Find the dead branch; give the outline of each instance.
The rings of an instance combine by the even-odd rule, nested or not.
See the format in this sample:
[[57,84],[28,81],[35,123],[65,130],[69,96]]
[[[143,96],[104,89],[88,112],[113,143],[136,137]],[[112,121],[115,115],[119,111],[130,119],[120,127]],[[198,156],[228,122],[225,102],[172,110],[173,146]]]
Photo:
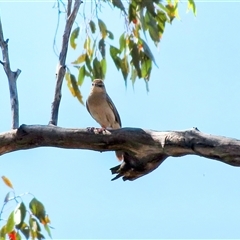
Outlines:
[[62,83],[66,72],[65,65],[67,54],[69,39],[69,38],[73,24],[75,20],[81,3],[81,0],[75,0],[75,3],[72,11],[71,12],[72,5],[72,1],[68,0],[67,13],[67,18],[64,32],[63,36],[62,45],[61,51],[59,57],[58,69],[56,75],[56,79],[57,79],[56,83],[54,99],[52,105],[51,114],[51,118],[49,124],[56,125],[57,125],[59,108],[60,103],[61,99],[61,93]]
[[12,124],[11,129],[15,129],[19,127],[19,106],[17,88],[17,79],[21,72],[18,68],[15,72],[11,71],[10,64],[10,62],[8,50],[8,41],[10,40],[4,40],[4,38],[1,20],[0,18],[0,46],[2,51],[3,61],[0,62],[3,66],[5,72],[7,76],[9,85],[10,97],[12,116]]
[[218,136],[215,136],[203,133],[194,128],[186,131],[171,131],[165,132],[145,130],[138,128],[124,128],[116,130],[104,131],[99,135],[99,131],[90,131],[87,129],[69,129],[53,126],[31,125],[21,125],[18,129],[0,134],[0,155],[15,151],[46,146],[71,149],[85,149],[99,151],[101,152],[106,151],[124,150],[124,160],[121,165],[111,168],[112,174],[117,174],[113,180],[121,177],[125,180],[134,180],[149,173],[157,168],[163,161],[169,157],[179,157],[190,154],[220,161],[233,166],[240,166],[240,140]]

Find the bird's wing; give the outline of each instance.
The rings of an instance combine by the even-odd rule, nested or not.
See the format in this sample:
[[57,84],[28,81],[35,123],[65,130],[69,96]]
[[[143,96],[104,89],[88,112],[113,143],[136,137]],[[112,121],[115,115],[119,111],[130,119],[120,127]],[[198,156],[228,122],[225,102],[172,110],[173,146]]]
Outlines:
[[94,118],[90,111],[89,107],[88,106],[88,101],[86,101],[86,107],[91,116]]
[[115,118],[116,122],[118,122],[121,128],[122,124],[121,126],[121,120],[118,112],[114,104],[111,99],[108,95],[109,94],[106,94],[107,100],[108,103],[110,107],[113,111],[116,119]]

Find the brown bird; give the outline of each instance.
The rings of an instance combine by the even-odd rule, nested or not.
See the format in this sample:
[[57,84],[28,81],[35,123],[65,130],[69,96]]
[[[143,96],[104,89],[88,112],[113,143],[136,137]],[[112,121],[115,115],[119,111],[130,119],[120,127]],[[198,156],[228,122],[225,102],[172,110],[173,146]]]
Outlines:
[[[100,79],[95,79],[92,83],[92,87],[90,93],[86,102],[86,106],[88,111],[95,120],[100,124],[102,128],[107,128],[116,129],[121,128],[121,120],[118,112],[114,104],[111,99],[108,95],[106,91],[105,86],[102,80]],[[116,151],[116,155],[119,160],[123,160],[123,152],[121,151]]]

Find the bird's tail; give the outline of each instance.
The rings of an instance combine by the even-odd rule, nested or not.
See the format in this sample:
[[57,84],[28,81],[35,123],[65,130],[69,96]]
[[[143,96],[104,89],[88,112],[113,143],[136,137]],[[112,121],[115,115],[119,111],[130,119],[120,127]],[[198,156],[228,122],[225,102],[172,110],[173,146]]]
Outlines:
[[121,151],[116,151],[115,153],[119,161],[122,161],[124,158],[124,153]]

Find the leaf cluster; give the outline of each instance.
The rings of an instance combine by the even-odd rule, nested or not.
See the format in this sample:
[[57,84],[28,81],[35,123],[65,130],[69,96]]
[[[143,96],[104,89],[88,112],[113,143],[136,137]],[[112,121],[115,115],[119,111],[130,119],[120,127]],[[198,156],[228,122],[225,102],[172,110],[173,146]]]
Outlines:
[[[91,14],[91,16],[96,16],[89,19],[85,19],[85,37],[81,52],[77,59],[72,62],[73,66],[78,69],[78,73],[76,77],[68,71],[66,75],[67,84],[72,94],[77,97],[79,101],[83,104],[82,98],[79,87],[83,84],[85,78],[89,76],[92,80],[97,78],[104,79],[107,71],[107,64],[106,55],[109,54],[116,67],[121,72],[126,84],[129,77],[134,85],[136,78],[143,79],[148,82],[150,78],[153,64],[157,65],[153,54],[146,39],[150,38],[157,47],[164,33],[166,24],[171,24],[175,18],[179,18],[178,11],[178,6],[179,0],[168,0],[164,3],[159,0],[132,0],[127,3],[121,0],[101,1],[107,3],[121,10],[123,16],[125,21],[125,28],[118,40],[118,46],[114,46],[113,44],[109,44],[107,40],[113,40],[114,36],[113,32],[109,30],[106,23],[98,17],[98,14]],[[76,41],[79,35],[80,28],[78,27],[72,31],[70,39],[70,46],[75,50],[77,46]],[[188,9],[193,11],[196,16],[196,8],[194,0],[188,0]]]
[[[29,204],[29,211],[22,200],[21,196],[16,196],[13,186],[10,180],[4,176],[2,178],[5,184],[9,187],[13,189],[13,191],[7,193],[6,197],[5,197],[3,206],[0,215],[0,221],[4,220],[1,218],[4,208],[9,202],[14,200],[16,202],[16,206],[14,210],[10,214],[7,219],[5,224],[1,227],[0,232],[0,240],[5,240],[7,236],[11,240],[19,240],[22,238],[22,234],[26,239],[32,238],[30,239],[36,239],[40,240],[45,238],[41,231],[41,224],[47,232],[50,238],[51,237],[51,233],[49,224],[50,220],[46,212],[44,205],[40,201],[33,197]],[[26,221],[26,217],[27,213],[29,215],[28,222]],[[13,197],[10,195],[13,194]]]

